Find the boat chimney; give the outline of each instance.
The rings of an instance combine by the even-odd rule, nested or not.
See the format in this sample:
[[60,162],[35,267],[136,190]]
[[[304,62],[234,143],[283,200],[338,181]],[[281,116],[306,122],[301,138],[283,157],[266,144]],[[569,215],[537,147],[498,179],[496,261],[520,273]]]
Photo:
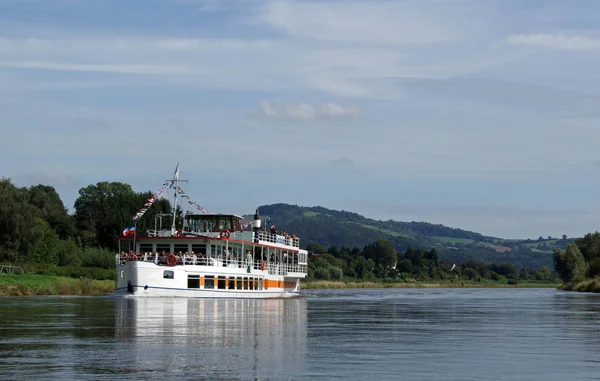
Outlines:
[[253,222],[253,230],[256,231],[260,230],[261,226],[261,220],[260,218],[258,209],[256,209]]

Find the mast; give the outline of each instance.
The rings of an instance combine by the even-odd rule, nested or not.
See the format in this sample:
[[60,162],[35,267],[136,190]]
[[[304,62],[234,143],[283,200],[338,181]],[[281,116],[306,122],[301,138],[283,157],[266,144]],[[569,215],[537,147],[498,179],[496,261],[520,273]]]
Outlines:
[[176,218],[177,202],[177,191],[179,184],[179,163],[178,163],[175,171],[173,180],[174,182],[174,198],[172,210],[173,217],[172,218],[172,223],[171,232],[172,236],[176,236],[176,227],[175,222]]

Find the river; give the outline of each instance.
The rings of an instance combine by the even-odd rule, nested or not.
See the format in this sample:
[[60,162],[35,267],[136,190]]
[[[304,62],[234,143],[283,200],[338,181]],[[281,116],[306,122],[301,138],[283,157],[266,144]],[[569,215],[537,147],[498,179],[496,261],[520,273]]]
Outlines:
[[54,379],[58,380],[123,379],[234,380],[571,380],[596,379],[600,378],[600,295],[562,292],[550,289],[353,289],[349,290],[307,290],[302,298],[269,300],[169,299],[126,300],[109,297],[6,297],[0,299],[0,378],[4,380]]

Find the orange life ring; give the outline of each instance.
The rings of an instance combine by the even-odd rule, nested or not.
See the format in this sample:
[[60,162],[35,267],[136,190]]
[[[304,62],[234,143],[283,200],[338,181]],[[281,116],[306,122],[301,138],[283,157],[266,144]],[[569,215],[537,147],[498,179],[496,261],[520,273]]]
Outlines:
[[227,230],[225,229],[220,231],[220,238],[223,239],[229,239],[230,237],[230,232]]
[[128,255],[126,259],[128,261],[137,261],[138,259],[137,255],[133,254],[135,253],[132,253],[128,254]]
[[263,259],[261,262],[261,270],[264,271],[265,269],[265,263]]
[[170,253],[167,257],[166,260],[166,264],[169,266],[174,266],[177,264],[178,260],[178,259],[174,254]]

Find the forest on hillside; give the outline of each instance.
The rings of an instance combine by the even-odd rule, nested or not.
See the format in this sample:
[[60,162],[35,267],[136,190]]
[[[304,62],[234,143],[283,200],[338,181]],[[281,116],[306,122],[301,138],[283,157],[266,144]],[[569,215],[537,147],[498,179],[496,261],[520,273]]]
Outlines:
[[552,251],[558,248],[562,249],[574,240],[563,236],[562,238],[540,237],[536,240],[510,240],[494,237],[490,237],[477,233],[424,222],[377,221],[352,212],[331,210],[321,207],[302,207],[285,203],[259,206],[260,213],[279,229],[295,233],[299,236],[304,247],[311,243],[317,243],[325,247],[335,246],[362,247],[381,238],[391,241],[397,252],[404,252],[410,248],[425,249],[436,248],[441,259],[458,263],[463,263],[472,260],[487,263],[510,263],[519,268],[540,268],[544,266],[551,268],[553,264]]

